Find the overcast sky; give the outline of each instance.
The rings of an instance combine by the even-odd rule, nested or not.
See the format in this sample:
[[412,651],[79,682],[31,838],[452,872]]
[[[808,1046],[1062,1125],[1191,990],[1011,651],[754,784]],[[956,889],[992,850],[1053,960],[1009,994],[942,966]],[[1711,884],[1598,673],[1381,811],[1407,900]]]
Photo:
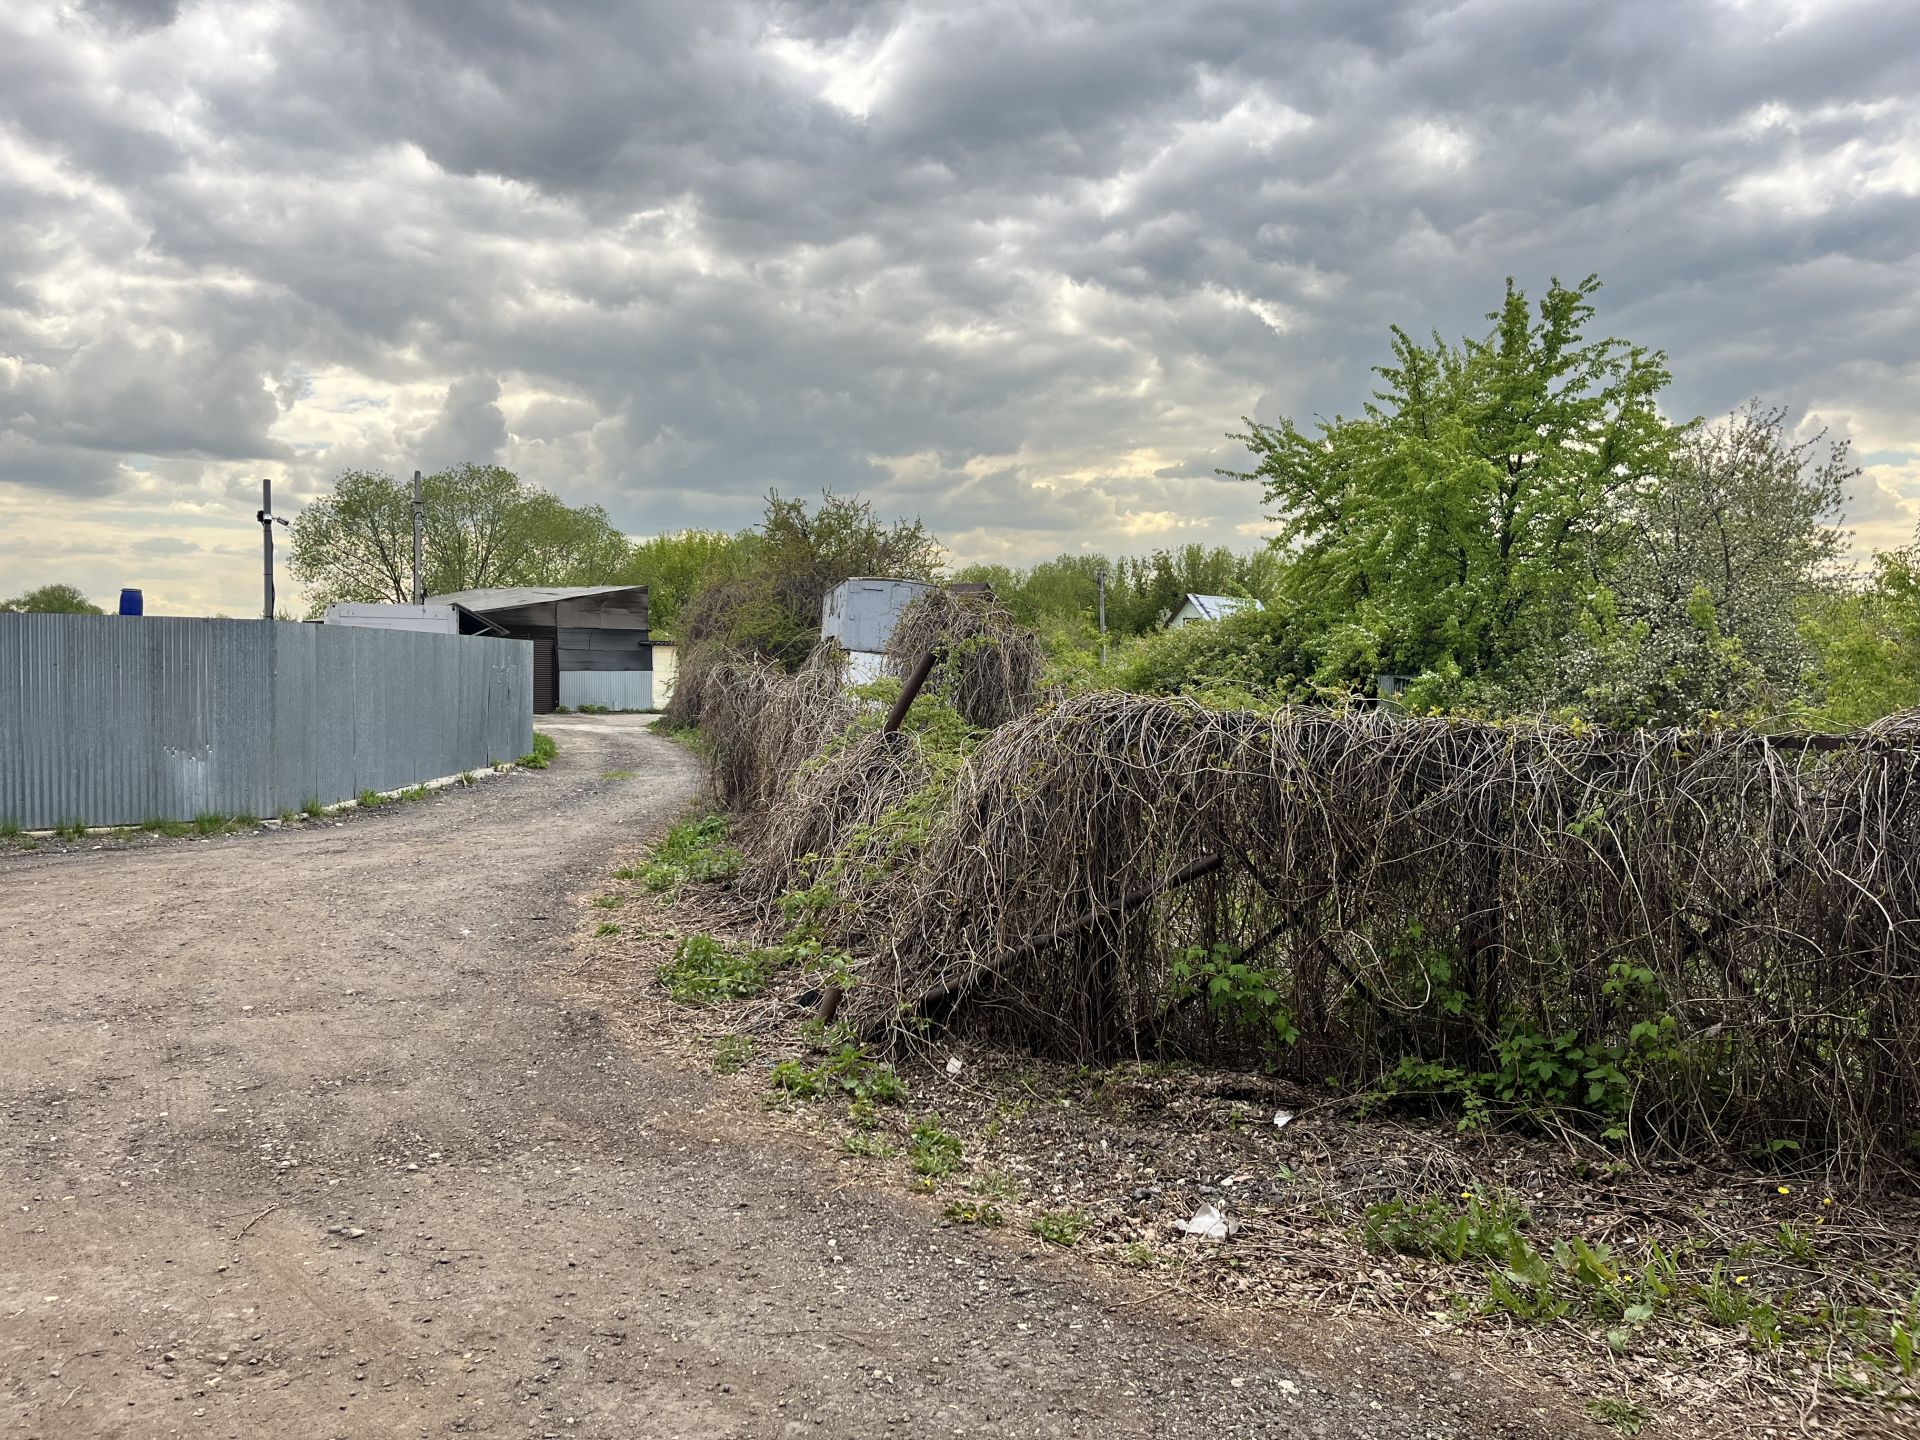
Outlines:
[[1239,419],[1354,411],[1393,325],[1478,332],[1510,273],[1528,290],[1600,272],[1601,329],[1670,353],[1675,416],[1722,412],[1755,394],[1853,438],[1866,469],[1852,509],[1863,542],[1901,543],[1920,514],[1920,22],[1909,2],[1278,3],[1274,0],[777,4],[614,0],[7,0],[0,7],[0,595],[66,579],[107,600],[121,584],[144,585],[154,611],[246,613],[258,603],[258,477],[272,475],[283,514],[352,466],[394,471],[494,459],[639,533],[749,524],[767,488],[862,490],[890,513],[921,514],[963,562],[1208,540],[1250,546],[1265,532],[1256,489],[1213,477]]

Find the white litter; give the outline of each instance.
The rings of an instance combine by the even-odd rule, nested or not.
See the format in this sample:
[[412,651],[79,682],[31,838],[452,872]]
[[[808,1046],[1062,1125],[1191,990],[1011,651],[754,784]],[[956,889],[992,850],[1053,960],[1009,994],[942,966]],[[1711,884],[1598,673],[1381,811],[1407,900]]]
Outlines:
[[963,1070],[963,1062],[957,1057],[950,1057],[946,1064],[945,1070],[948,1076],[959,1076]]
[[1276,1111],[1273,1122],[1276,1128],[1283,1128],[1295,1118],[1293,1112],[1284,1109]]
[[1238,1233],[1240,1226],[1238,1220],[1226,1215],[1209,1202],[1202,1204],[1191,1218],[1181,1223],[1180,1228],[1184,1233],[1207,1241],[1221,1242]]

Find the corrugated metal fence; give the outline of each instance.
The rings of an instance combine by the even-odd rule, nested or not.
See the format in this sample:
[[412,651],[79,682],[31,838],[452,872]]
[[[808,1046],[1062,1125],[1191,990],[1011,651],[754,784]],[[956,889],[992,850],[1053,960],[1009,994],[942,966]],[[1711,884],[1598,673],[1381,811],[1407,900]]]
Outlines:
[[325,804],[473,770],[517,757],[532,748],[532,655],[528,642],[266,621],[0,614],[0,822],[38,829],[64,824],[124,825],[155,819],[188,820],[202,814],[271,816],[315,800]]

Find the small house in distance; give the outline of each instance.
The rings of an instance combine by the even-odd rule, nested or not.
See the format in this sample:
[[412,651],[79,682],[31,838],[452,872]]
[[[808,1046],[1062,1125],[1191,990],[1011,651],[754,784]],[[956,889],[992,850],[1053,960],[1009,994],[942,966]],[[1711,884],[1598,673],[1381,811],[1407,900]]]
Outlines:
[[1194,594],[1187,594],[1180,605],[1166,623],[1165,628],[1174,629],[1198,621],[1217,620],[1247,609],[1258,611],[1264,608],[1259,600],[1247,598]]
[[534,712],[548,714],[560,706],[576,709],[589,703],[615,710],[646,710],[654,708],[651,646],[648,629],[648,594],[645,586],[602,586],[594,587],[506,587],[428,596],[429,605],[451,605],[515,637],[530,640],[534,647]]

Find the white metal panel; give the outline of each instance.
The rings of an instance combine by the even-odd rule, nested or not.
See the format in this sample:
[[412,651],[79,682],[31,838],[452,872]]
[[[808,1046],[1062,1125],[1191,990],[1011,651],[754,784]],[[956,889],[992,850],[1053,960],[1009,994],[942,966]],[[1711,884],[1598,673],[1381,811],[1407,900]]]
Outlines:
[[584,704],[602,705],[612,710],[649,710],[654,708],[652,671],[563,671],[559,673],[559,704],[577,710]]
[[901,613],[914,598],[934,588],[930,583],[911,580],[860,577],[846,580],[829,591],[823,602],[822,637],[835,639],[848,651],[884,652]]
[[351,604],[334,604],[327,608],[324,618],[326,624],[370,628],[457,635],[459,631],[457,614],[451,605]]

